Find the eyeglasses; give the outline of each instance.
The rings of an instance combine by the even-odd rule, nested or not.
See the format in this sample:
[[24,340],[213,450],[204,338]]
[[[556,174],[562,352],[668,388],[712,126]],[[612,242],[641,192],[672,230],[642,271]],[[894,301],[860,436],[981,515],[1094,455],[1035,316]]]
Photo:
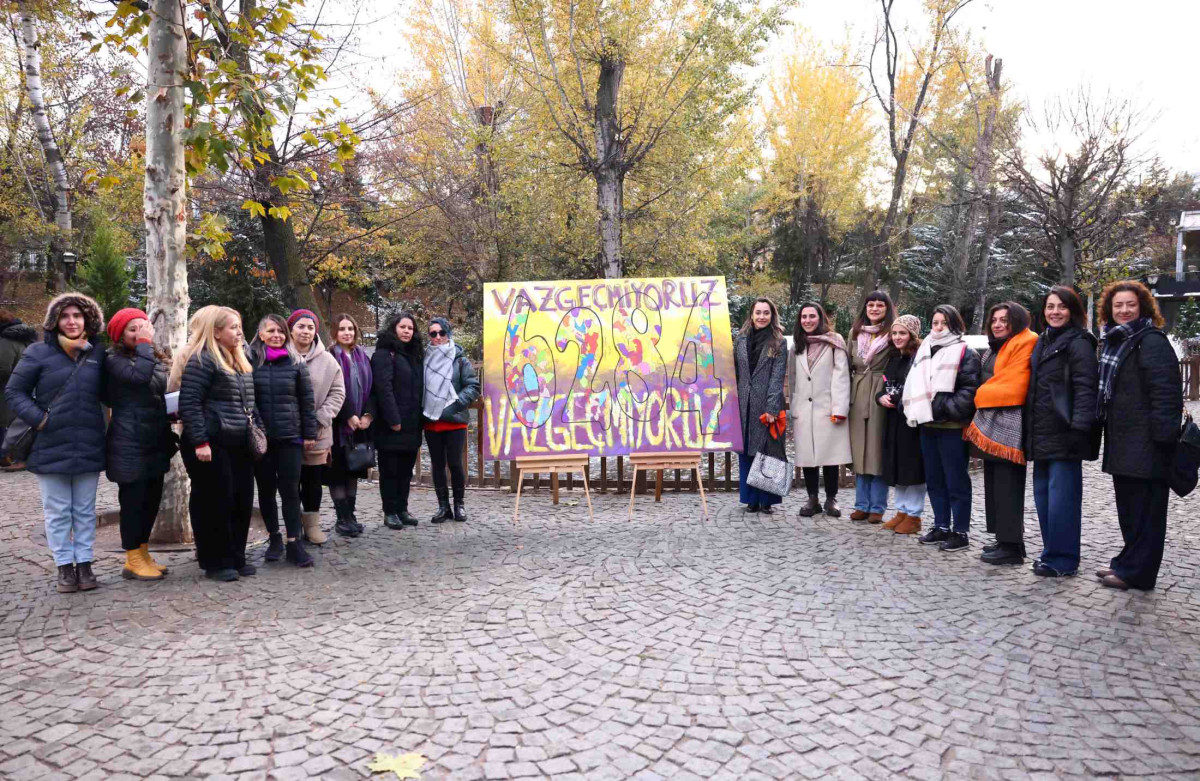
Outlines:
[[431,338],[437,338],[445,336],[445,332],[441,330],[430,330],[428,333]]

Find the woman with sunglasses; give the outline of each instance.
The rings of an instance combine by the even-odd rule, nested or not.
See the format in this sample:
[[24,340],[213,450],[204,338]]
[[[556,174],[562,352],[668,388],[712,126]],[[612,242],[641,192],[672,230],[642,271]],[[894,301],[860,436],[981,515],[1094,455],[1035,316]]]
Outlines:
[[[452,339],[452,330],[446,318],[433,318],[428,331],[430,342],[424,358],[424,398],[425,434],[430,453],[435,489],[439,503],[439,510],[430,521],[436,524],[452,519],[464,523],[467,519],[463,504],[465,489],[465,465],[463,457],[469,420],[469,407],[480,397],[480,383],[470,361]],[[450,468],[454,502],[453,512],[450,506],[446,478],[446,467]]]

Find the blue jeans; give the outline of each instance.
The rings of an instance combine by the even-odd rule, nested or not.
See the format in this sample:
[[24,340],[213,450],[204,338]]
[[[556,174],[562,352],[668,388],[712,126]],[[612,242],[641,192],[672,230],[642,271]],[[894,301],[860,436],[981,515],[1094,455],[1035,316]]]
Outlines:
[[894,493],[896,507],[897,511],[919,519],[923,514],[926,492],[925,484],[908,486],[895,486]]
[[740,484],[739,490],[741,503],[749,505],[772,506],[782,502],[782,497],[754,487],[748,484],[747,479],[753,462],[754,456],[741,453],[738,457],[739,464]]
[[1033,481],[1034,497],[1044,548],[1040,558],[1042,563],[1063,574],[1077,571],[1080,560],[1081,534],[1082,462],[1075,460],[1041,460],[1034,463]]
[[920,430],[921,446],[924,460],[929,501],[934,513],[934,523],[937,528],[949,530],[953,518],[953,530],[958,533],[968,534],[970,528],[972,489],[968,468],[969,456],[967,445],[962,438],[962,430],[957,428],[945,429],[922,426]]
[[856,491],[855,510],[882,515],[887,510],[888,485],[883,476],[873,475],[856,475],[855,485]]
[[45,532],[48,545],[58,566],[93,561],[93,549],[97,523],[95,508],[99,472],[74,475],[46,474],[38,475],[45,520]]

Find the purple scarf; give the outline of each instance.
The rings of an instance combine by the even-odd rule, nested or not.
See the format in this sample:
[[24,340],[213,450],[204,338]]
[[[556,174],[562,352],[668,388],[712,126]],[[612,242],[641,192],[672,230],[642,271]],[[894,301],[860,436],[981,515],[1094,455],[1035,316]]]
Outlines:
[[[360,416],[365,408],[371,392],[372,378],[370,363],[364,351],[356,347],[348,353],[339,345],[335,345],[330,352],[338,360],[341,365],[346,392],[346,399],[343,406],[344,418]],[[343,439],[350,440],[354,431],[344,422],[339,431]]]

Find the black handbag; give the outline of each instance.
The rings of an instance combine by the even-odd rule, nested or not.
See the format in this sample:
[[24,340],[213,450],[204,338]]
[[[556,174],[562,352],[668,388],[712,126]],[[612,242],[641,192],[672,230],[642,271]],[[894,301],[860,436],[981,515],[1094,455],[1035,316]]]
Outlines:
[[1197,486],[1200,469],[1200,428],[1193,420],[1189,412],[1185,414],[1168,477],[1168,482],[1172,491],[1182,498],[1190,494]]
[[358,472],[367,470],[375,466],[376,460],[376,453],[374,445],[369,441],[357,441],[353,440],[344,444],[344,455],[346,470],[352,472]]
[[18,416],[13,419],[5,433],[3,441],[0,445],[0,455],[6,455],[15,463],[26,462],[31,453],[37,433],[46,423],[49,419],[54,403],[69,384],[80,367],[86,361],[86,356],[76,362],[75,366],[65,382],[50,400],[42,419],[37,428],[30,427],[23,419]]

